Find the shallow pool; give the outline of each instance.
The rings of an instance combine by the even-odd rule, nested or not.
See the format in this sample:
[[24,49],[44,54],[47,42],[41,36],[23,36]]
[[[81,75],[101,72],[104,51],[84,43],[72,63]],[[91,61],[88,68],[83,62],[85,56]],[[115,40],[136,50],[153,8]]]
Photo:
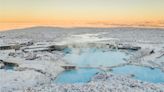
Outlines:
[[158,83],[164,83],[164,73],[159,69],[155,69],[157,68],[153,69],[146,67],[136,66],[132,65],[128,65],[126,66],[113,68],[113,71],[112,72],[116,74],[126,75],[127,74],[133,74],[135,79],[136,79],[149,82]]
[[[126,63],[127,62],[122,59],[130,57],[126,53],[119,51],[114,50],[112,51],[108,49],[104,49],[88,48],[84,48],[80,49],[66,49],[64,50],[65,56],[64,58],[70,63],[74,64],[74,65],[82,67],[91,66],[95,67],[102,66],[112,66],[117,65],[122,63]],[[98,72],[100,72],[101,71],[97,69],[93,69],[89,68],[87,69],[83,69],[73,70],[65,71],[58,76],[55,80],[56,83],[85,83],[91,80],[92,77]]]
[[71,70],[65,71],[58,76],[55,80],[55,83],[84,83],[89,82],[94,75],[100,71],[101,70],[95,69],[80,69],[76,70]]
[[[85,49],[66,49],[65,52],[65,56],[64,58],[69,62],[77,66],[83,67],[89,66],[93,67],[104,66],[113,66],[121,64],[126,62],[123,58],[128,59],[130,56],[130,54],[125,54],[127,53],[118,50],[100,49],[93,48],[91,49],[87,48]],[[164,83],[164,73],[159,69],[153,69],[146,67],[137,66],[131,65],[127,65],[125,66],[113,68],[113,71],[110,72],[113,72],[111,73],[124,75],[131,74],[135,76],[132,78],[148,82],[157,83]],[[65,71],[58,76],[55,80],[56,83],[85,83],[91,80],[92,77],[98,72],[101,70],[88,68],[89,69],[81,69],[75,70]]]
[[128,55],[124,52],[113,50],[115,51],[100,49],[93,48],[91,49],[77,49],[67,50],[69,49],[65,50],[71,52],[64,55],[66,56],[64,58],[69,62],[78,66],[92,66],[96,67],[101,66],[114,66],[122,63],[126,63],[126,61],[122,59],[126,59],[129,58],[130,55]]

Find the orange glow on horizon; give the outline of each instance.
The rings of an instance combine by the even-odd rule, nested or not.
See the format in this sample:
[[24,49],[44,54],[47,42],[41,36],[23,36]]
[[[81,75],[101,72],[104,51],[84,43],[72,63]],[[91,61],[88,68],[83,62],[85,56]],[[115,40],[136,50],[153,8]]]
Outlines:
[[0,0],[0,30],[6,30],[11,29],[28,27],[35,26],[49,26],[70,27],[101,27],[122,26],[142,26],[163,27],[164,25],[164,0]]
[[93,21],[87,22],[86,21],[80,22],[76,22],[62,21],[58,21],[60,22],[55,23],[57,22],[53,23],[51,22],[37,23],[39,22],[31,23],[25,23],[21,22],[13,23],[14,22],[6,23],[0,23],[0,31],[6,30],[17,29],[25,28],[29,27],[42,26],[60,27],[67,27],[65,28],[69,27],[67,28],[72,27],[160,27],[164,28],[164,23],[161,21],[149,21],[135,22],[135,23],[130,21],[122,22],[120,21],[119,23],[117,22],[100,21],[96,21],[92,22]]

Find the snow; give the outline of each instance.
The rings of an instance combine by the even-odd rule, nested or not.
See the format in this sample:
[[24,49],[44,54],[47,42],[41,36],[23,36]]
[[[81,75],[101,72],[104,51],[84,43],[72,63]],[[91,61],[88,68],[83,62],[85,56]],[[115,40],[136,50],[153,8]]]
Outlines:
[[[46,51],[32,52],[35,50],[44,50],[47,46],[56,45],[66,45],[71,48],[82,48],[89,47],[106,48],[110,48],[106,44],[110,44],[116,47],[120,44],[127,44],[133,46],[137,46],[141,47],[141,50],[134,53],[132,58],[127,60],[132,64],[135,65],[152,67],[156,67],[162,70],[164,70],[163,60],[157,61],[159,57],[163,57],[164,45],[164,29],[156,28],[67,28],[69,29],[64,28],[42,27],[35,27],[31,28],[28,28],[8,31],[0,32],[0,36],[4,36],[0,40],[0,46],[7,45],[24,44],[22,43],[34,42],[29,46],[24,45],[18,50],[0,50],[0,62],[5,62],[18,64],[18,67],[16,67],[12,70],[8,70],[0,69],[0,92],[12,92],[17,91],[24,92],[22,91],[39,92],[66,92],[64,91],[73,92],[101,92],[99,91],[108,92],[164,92],[164,84],[159,84],[147,83],[137,80],[132,79],[127,76],[118,76],[114,74],[102,75],[100,74],[96,75],[94,79],[90,82],[85,84],[68,84],[60,85],[52,83],[52,79],[56,79],[56,76],[64,70],[61,66],[69,64],[64,58],[64,53],[61,51]],[[154,50],[155,53],[151,54],[146,52],[147,47],[150,50]],[[25,48],[30,48],[28,53],[21,51]],[[97,76],[102,77],[102,78],[96,80],[96,76]],[[4,63],[0,63],[0,67],[2,67]],[[35,47],[37,49],[31,49]]]
[[28,69],[26,70],[30,69],[35,70],[39,70],[44,73],[46,73],[44,74],[50,77],[55,78],[57,75],[59,73],[65,69],[62,69],[59,65],[54,62],[50,61],[49,62],[47,61],[38,61],[34,60],[36,61],[25,61],[24,63],[20,64],[18,68],[16,69],[19,70],[26,69],[24,70]]
[[39,85],[46,82],[50,82],[50,80],[49,79],[45,77],[45,75],[39,73],[31,70],[21,71],[4,70],[0,70],[0,77],[1,75],[0,82],[1,87],[0,85],[1,92],[7,92],[17,90],[19,89],[24,90],[24,88],[32,87],[38,85]]
[[39,86],[35,88],[31,88],[31,90],[29,91],[33,92],[37,91],[38,92],[52,92],[50,91],[57,92],[89,92],[163,92],[164,90],[164,85],[162,84],[156,84],[144,82],[138,80],[134,80],[132,79],[128,76],[115,75],[108,73],[110,74],[99,74],[95,76],[91,82],[84,84],[50,84],[43,86]]

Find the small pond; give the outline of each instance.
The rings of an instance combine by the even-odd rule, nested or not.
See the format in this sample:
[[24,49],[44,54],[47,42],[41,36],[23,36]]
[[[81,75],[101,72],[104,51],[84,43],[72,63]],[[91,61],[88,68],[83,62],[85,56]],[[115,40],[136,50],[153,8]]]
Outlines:
[[65,71],[58,76],[55,80],[56,83],[85,83],[89,82],[94,75],[100,71],[101,70],[95,69],[80,69],[76,70],[69,70]]
[[113,69],[112,73],[124,75],[131,74],[133,74],[135,79],[136,79],[149,82],[158,83],[164,83],[164,73],[159,69],[155,69],[157,68],[152,69],[147,67],[136,66],[132,65],[128,65],[126,66],[119,67],[113,68]]

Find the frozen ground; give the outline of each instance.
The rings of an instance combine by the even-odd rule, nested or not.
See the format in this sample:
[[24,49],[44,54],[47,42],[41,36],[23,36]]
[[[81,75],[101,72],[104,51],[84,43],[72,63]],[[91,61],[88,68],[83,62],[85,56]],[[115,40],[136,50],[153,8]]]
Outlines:
[[110,74],[98,74],[94,77],[92,81],[86,84],[50,84],[29,89],[32,92],[64,92],[163,92],[164,90],[164,85],[160,84],[156,84],[144,82],[137,80],[132,80],[130,76],[121,76],[115,75],[108,73]]
[[[61,51],[63,47],[76,48],[96,47],[97,48],[109,48],[109,45],[117,49],[118,47],[123,46],[137,46],[142,48],[137,51],[127,60],[128,64],[151,67],[152,68],[158,68],[164,71],[164,60],[162,60],[164,53],[164,29],[152,28],[64,28],[42,27],[34,27],[32,28],[20,29],[0,32],[0,47],[9,46],[13,46],[10,48],[6,48],[9,50],[0,49],[0,91],[3,92],[17,91],[22,92],[22,91],[33,92],[46,92],[66,92],[64,91],[73,92],[98,92],[102,90],[105,92],[164,92],[164,84],[148,83],[132,79],[127,76],[119,76],[112,74],[100,74],[96,75],[91,82],[84,84],[69,84],[61,85],[53,83],[52,82],[60,72],[65,71],[61,66],[69,64],[63,57],[64,53]],[[8,64],[12,64],[14,69],[12,70],[7,70],[2,67]],[[54,45],[59,47],[52,48]]]

